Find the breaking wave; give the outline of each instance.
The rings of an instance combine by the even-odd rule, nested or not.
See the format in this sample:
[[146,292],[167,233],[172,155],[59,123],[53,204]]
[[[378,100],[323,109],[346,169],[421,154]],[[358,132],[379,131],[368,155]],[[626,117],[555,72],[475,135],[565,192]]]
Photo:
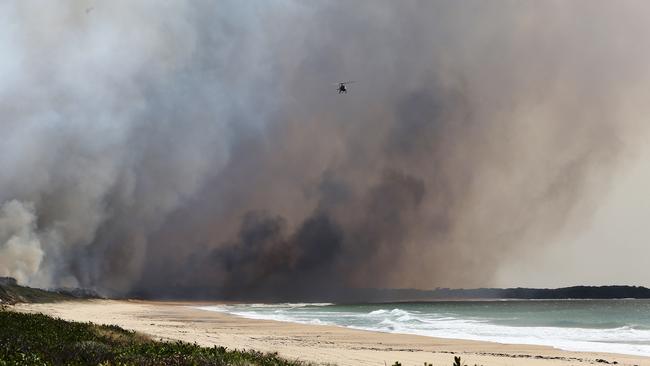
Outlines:
[[[204,306],[198,308],[204,310],[221,312],[248,318],[291,322],[304,324],[333,325],[365,330],[426,336],[444,338],[451,338],[514,344],[544,345],[572,351],[606,352],[650,356],[650,331],[646,324],[632,324],[617,326],[617,322],[600,323],[592,326],[584,322],[563,322],[548,318],[545,325],[540,319],[531,320],[517,315],[503,316],[497,319],[488,315],[477,316],[472,314],[452,314],[401,303],[399,307],[382,307],[378,305],[359,305],[305,304],[248,304]],[[532,326],[526,323],[537,324]]]

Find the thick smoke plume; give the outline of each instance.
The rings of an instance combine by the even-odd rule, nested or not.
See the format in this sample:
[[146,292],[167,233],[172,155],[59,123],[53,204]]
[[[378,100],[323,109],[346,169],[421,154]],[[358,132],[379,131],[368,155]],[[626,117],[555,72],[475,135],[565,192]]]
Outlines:
[[[496,270],[512,249],[541,250],[552,239],[585,223],[616,170],[620,155],[635,148],[636,137],[647,132],[639,119],[648,109],[648,66],[650,62],[650,6],[644,2],[572,1],[435,2],[431,1],[335,1],[316,3],[297,1],[86,1],[50,2],[19,0],[0,3],[0,129],[0,273],[36,286],[85,286],[112,295],[286,299],[338,298],[344,288],[467,286],[489,285]],[[347,95],[337,95],[334,81],[357,80]]]
[[6,276],[10,275],[22,282],[28,281],[31,277],[36,275],[43,257],[43,253],[38,235],[34,232],[35,226],[35,216],[31,207],[27,207],[19,202],[15,201],[11,201],[4,204],[0,209],[0,244],[0,276]]

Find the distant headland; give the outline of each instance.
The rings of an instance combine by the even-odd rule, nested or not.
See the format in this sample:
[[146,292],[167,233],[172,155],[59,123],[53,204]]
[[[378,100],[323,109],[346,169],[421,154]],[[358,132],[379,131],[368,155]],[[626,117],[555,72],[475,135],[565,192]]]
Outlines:
[[506,299],[534,300],[589,299],[650,299],[650,289],[645,287],[620,285],[612,285],[608,286],[577,286],[558,288],[487,288],[461,289],[439,288],[431,290],[403,289],[365,289],[355,291],[356,297],[381,301],[417,301],[440,300],[487,300]]
[[606,286],[577,286],[558,288],[485,288],[463,289],[439,288],[430,290],[412,289],[346,288],[323,288],[321,292],[275,294],[259,295],[255,292],[247,294],[240,292],[235,296],[228,296],[228,293],[215,288],[208,291],[203,288],[180,287],[156,288],[133,292],[128,298],[176,300],[222,300],[247,302],[315,302],[355,303],[427,301],[456,300],[495,300],[500,299],[523,300],[530,300],[593,299],[650,299],[650,289],[645,287],[621,285],[610,285]]
[[[153,293],[137,293],[129,297],[150,300],[170,299],[181,300],[224,300],[248,302],[252,301],[269,302],[339,302],[352,303],[432,301],[449,300],[553,300],[576,299],[650,299],[650,288],[638,286],[613,285],[611,286],[576,286],[550,289],[546,288],[486,288],[464,289],[438,288],[430,290],[408,289],[375,289],[371,288],[355,289],[340,289],[336,291],[326,291],[327,296],[320,297],[300,297],[278,298],[254,297],[235,298],[220,296],[219,291],[208,293],[196,289],[180,288],[170,288],[165,297],[157,296]],[[0,277],[0,302],[8,303],[23,302],[44,302],[69,299],[102,298],[100,294],[90,289],[66,288],[43,290],[19,285],[12,277]]]

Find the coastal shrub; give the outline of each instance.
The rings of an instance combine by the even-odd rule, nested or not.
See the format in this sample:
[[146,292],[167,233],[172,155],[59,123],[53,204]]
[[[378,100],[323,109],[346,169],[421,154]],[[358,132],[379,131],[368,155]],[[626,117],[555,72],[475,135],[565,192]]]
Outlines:
[[198,345],[184,342],[170,342],[154,341],[143,335],[114,326],[98,325],[87,323],[70,322],[40,314],[26,314],[3,310],[0,313],[0,366],[29,365],[79,365],[128,366],[132,365],[161,366],[171,365],[178,366],[190,365],[197,366],[220,365],[239,366],[307,366],[302,362],[282,359],[275,353],[263,353],[255,351],[229,350],[223,347],[202,347]]
[[[468,366],[466,365],[462,365],[460,356],[455,356],[454,359],[454,364],[453,362],[452,366]],[[402,366],[402,364],[398,361],[394,361],[396,362],[392,365],[390,366]],[[433,363],[430,363],[424,362],[424,366],[433,366]],[[475,364],[474,366],[480,366]]]

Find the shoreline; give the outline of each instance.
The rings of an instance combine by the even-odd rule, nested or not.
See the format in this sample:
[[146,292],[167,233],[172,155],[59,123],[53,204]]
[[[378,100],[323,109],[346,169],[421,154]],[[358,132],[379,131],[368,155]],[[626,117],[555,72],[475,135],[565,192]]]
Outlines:
[[42,313],[67,320],[103,324],[113,324],[149,335],[155,339],[180,340],[207,346],[217,345],[233,349],[253,349],[265,352],[277,352],[285,358],[342,365],[381,365],[400,361],[403,365],[430,362],[437,364],[451,364],[454,356],[460,355],[467,365],[522,365],[556,365],[595,364],[650,365],[650,357],[610,353],[565,351],[547,346],[485,342],[363,330],[333,325],[316,325],[270,320],[252,319],[215,311],[203,310],[194,307],[219,304],[214,302],[162,302],[127,300],[87,300],[41,304],[19,304],[12,307],[16,311]]
[[[633,339],[626,342],[616,336],[627,337],[627,334],[617,334],[628,327],[605,329],[583,327],[556,327],[552,325],[505,325],[482,323],[474,325],[462,318],[448,318],[454,325],[443,322],[433,329],[417,327],[399,323],[404,317],[421,323],[428,320],[425,313],[424,318],[420,317],[421,310],[399,306],[403,304],[412,304],[407,302],[360,304],[365,307],[380,305],[391,305],[386,307],[379,306],[364,310],[366,313],[358,313],[353,309],[347,309],[347,304],[315,303],[293,303],[263,304],[255,303],[217,304],[209,306],[193,306],[199,310],[213,311],[249,319],[275,321],[309,325],[328,325],[357,330],[362,330],[392,334],[417,335],[432,338],[443,338],[504,344],[543,346],[570,352],[593,352],[650,357],[650,350],[647,343]],[[345,313],[343,317],[329,317],[327,313],[319,314],[319,306],[333,305]],[[458,322],[466,322],[459,326],[454,324]],[[308,308],[313,308],[316,313],[312,313]],[[550,329],[547,331],[537,331],[540,329]],[[581,299],[581,302],[592,301]],[[491,302],[495,300],[483,300]]]

